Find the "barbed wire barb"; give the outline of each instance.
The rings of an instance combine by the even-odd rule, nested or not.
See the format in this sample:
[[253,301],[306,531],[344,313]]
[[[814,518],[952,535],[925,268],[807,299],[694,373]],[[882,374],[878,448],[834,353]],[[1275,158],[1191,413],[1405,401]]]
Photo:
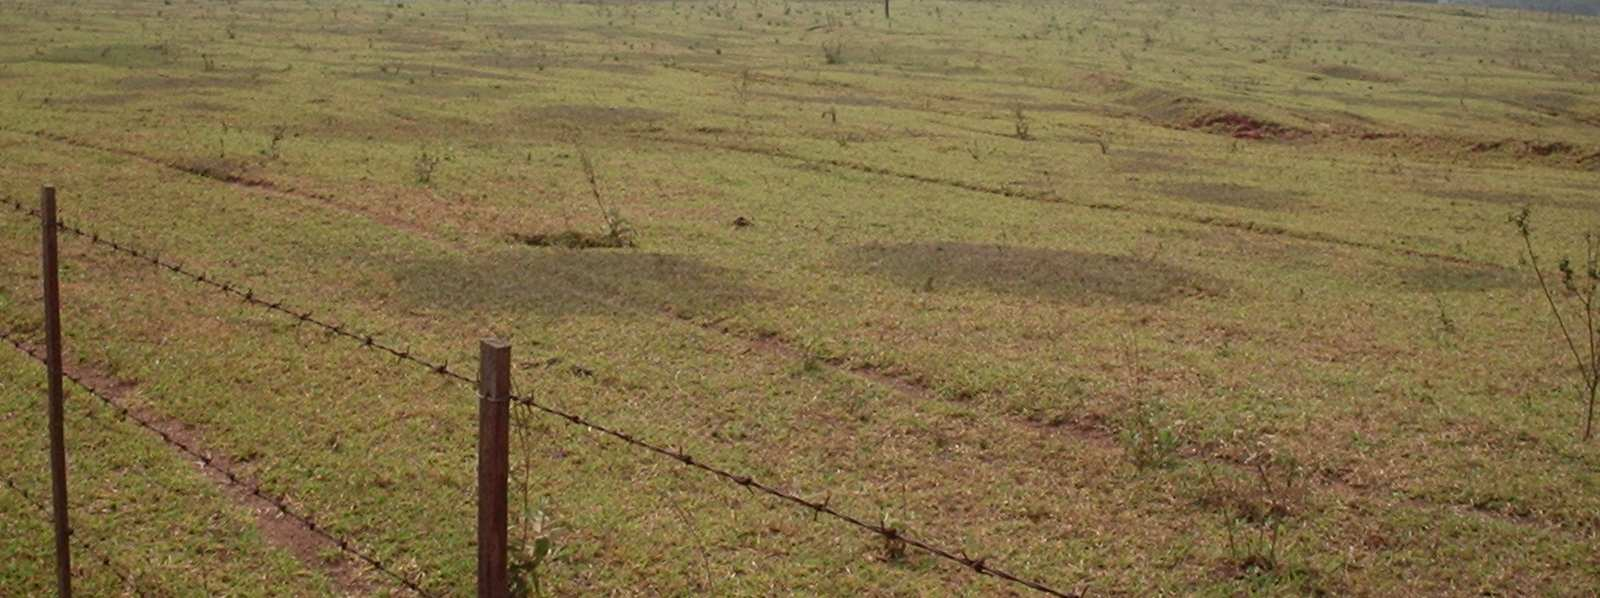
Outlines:
[[[121,581],[124,587],[132,590],[137,597],[144,598],[150,595],[140,585],[132,574],[124,571],[112,562],[105,552],[99,549],[98,543],[88,540],[85,536],[78,534],[75,528],[69,531],[69,538],[76,539],[78,543],[90,557],[97,561]],[[4,485],[47,518],[52,516],[49,508],[11,480],[6,478],[0,478],[0,485]]]
[[[913,536],[902,530],[894,530],[873,524],[834,508],[827,502],[812,501],[778,487],[697,459],[683,451],[647,441],[633,434],[595,422],[579,414],[541,403],[529,397],[513,394],[511,399],[532,409],[615,439],[627,445],[656,454],[750,490],[811,511],[815,520],[826,517],[917,549],[932,556],[961,566],[977,574],[991,577],[1060,598],[1077,598],[1078,593],[1059,590],[1045,584],[989,565],[981,559],[971,559],[956,551]],[[351,333],[329,322],[313,318],[309,312],[298,312],[282,307],[282,301],[267,302],[249,292],[230,291],[200,272],[180,267],[171,269],[173,273],[229,294],[245,302],[301,320],[357,342],[363,346],[388,352],[402,362],[409,362],[441,376],[469,385],[476,385],[476,380],[452,370],[443,362],[434,362],[412,355],[409,346],[400,347],[377,341],[372,334]],[[102,240],[58,218],[58,225],[67,232],[101,246],[162,266],[162,261],[143,256],[136,250],[118,247],[114,242]],[[24,207],[13,199],[10,203],[13,209],[38,216],[38,211]]]
[[[103,391],[70,371],[64,371],[63,376],[105,405],[121,418],[155,434],[167,444],[197,460],[206,468],[223,476],[229,483],[268,503],[281,514],[294,520],[330,543],[341,547],[343,552],[365,563],[374,570],[384,574],[418,595],[433,597],[437,596],[368,553],[351,547],[350,543],[322,528],[314,519],[291,508],[286,497],[262,489],[259,482],[247,482],[229,468],[220,464],[210,455],[175,437],[152,421],[130,410],[119,402],[112,399]],[[35,349],[19,340],[9,331],[0,328],[0,338],[20,352],[43,364],[47,361]]]

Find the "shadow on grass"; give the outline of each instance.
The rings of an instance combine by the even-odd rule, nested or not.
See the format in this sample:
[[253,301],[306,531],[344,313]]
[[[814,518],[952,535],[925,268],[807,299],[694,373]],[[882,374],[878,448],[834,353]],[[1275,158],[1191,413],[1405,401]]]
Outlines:
[[1398,271],[1402,286],[1408,290],[1418,292],[1467,292],[1527,288],[1534,286],[1531,274],[1510,269],[1463,265],[1428,264],[1423,266]]
[[761,298],[762,292],[744,283],[742,273],[681,256],[630,251],[511,249],[484,255],[461,257],[429,257],[403,264],[393,274],[407,302],[432,308],[454,308],[493,313],[532,312],[552,317],[612,313],[620,311],[653,312],[667,311],[683,315],[714,313]]
[[1154,304],[1180,297],[1215,295],[1221,285],[1213,279],[1154,260],[1064,250],[950,242],[892,244],[869,244],[846,249],[845,259],[860,271],[882,276],[902,286],[927,292],[939,292],[951,289],[975,289],[993,293],[1073,303],[1116,302]]

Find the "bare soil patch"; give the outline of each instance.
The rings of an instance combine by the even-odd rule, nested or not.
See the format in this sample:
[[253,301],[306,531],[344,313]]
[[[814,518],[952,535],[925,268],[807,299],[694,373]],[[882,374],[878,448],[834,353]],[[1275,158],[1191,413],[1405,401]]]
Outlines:
[[1195,118],[1187,123],[1187,128],[1227,135],[1240,139],[1261,140],[1291,140],[1308,136],[1309,132],[1301,129],[1235,112],[1217,112]]
[[513,239],[525,245],[544,247],[558,247],[570,249],[613,248],[632,247],[633,243],[625,237],[614,235],[568,230],[554,233],[519,233],[511,235]]
[[1243,139],[1260,140],[1291,140],[1309,136],[1310,132],[1306,130],[1227,109],[1196,97],[1177,94],[1158,89],[1150,89],[1131,94],[1122,101],[1139,114],[1156,122],[1181,129],[1196,130]]

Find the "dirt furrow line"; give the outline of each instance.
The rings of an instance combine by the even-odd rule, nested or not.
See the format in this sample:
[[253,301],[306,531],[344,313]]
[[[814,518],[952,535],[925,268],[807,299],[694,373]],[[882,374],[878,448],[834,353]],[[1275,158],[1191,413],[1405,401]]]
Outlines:
[[[1016,199],[1054,203],[1095,210],[1126,212],[1266,235],[1366,249],[1459,264],[1500,268],[1500,265],[1459,257],[1348,240],[1314,232],[1292,231],[1258,223],[1101,204],[1073,203],[1045,194],[897,171],[844,160],[812,158],[776,149],[658,136],[637,136],[643,140],[758,155],[856,171]],[[28,132],[24,134],[82,148],[111,153],[231,185],[302,199],[440,242],[438,238],[421,225],[380,216],[336,202],[331,195],[295,189],[281,189],[274,182],[257,179],[220,177],[124,149],[107,147],[45,132]],[[816,361],[834,372],[916,401],[941,401],[936,392],[917,376],[888,372],[870,365],[859,365],[835,358]],[[705,321],[663,307],[654,314],[742,342],[752,351],[798,360],[810,356],[797,343],[778,334],[752,335],[720,325],[718,321]],[[276,534],[290,550],[309,564],[316,560],[316,549],[332,544],[324,541],[310,545],[309,557],[302,554],[306,545],[289,534],[309,535],[310,541],[324,540],[299,524],[276,516],[271,504],[230,485],[230,495],[253,508],[270,538]],[[1117,449],[1115,432],[1102,422],[1067,422],[1059,425],[1017,420],[1027,426],[1067,432],[1077,440],[1108,449]],[[1407,497],[1413,505],[1464,509],[1516,524],[1561,529],[1551,522],[1463,505]],[[559,287],[564,294],[622,311],[640,311],[610,296],[589,293],[568,287]],[[1326,484],[1359,494],[1376,495],[1385,489],[1357,489],[1335,482]],[[1199,455],[1199,459],[1236,467],[1243,465],[1217,456]],[[177,436],[182,425],[167,420],[175,429],[165,430]],[[594,372],[580,364],[573,364],[574,372]],[[213,471],[207,474],[225,485],[227,480]],[[267,525],[294,530],[267,531]],[[90,380],[97,379],[93,372],[82,372]],[[336,566],[348,570],[351,563],[347,561]],[[117,383],[124,391],[132,385]]]
[[341,202],[332,195],[283,185],[266,179],[229,173],[220,173],[212,170],[166,160],[128,149],[108,146],[44,131],[21,131],[0,129],[12,134],[29,136],[54,142],[77,148],[112,154],[244,189],[276,197],[305,201],[351,215],[367,219],[382,225],[427,239],[442,244],[457,245],[441,238],[428,228],[420,223]]
[[[63,354],[63,369],[68,376],[89,384],[106,401],[149,423],[152,428],[209,457],[214,465],[192,462],[197,471],[214,483],[221,493],[254,516],[257,527],[268,544],[287,551],[309,569],[323,572],[344,595],[370,595],[376,586],[363,575],[359,563],[342,553],[338,544],[325,535],[318,533],[302,522],[283,515],[272,502],[251,492],[249,488],[258,485],[257,481],[235,473],[236,483],[222,474],[222,469],[237,472],[236,461],[230,457],[207,448],[201,433],[183,422],[132,404],[126,397],[138,387],[135,382],[117,378],[68,354]],[[1,332],[8,342],[24,352],[34,355],[42,354],[36,343]],[[189,456],[173,446],[174,451],[187,460]],[[323,554],[338,554],[331,560]]]

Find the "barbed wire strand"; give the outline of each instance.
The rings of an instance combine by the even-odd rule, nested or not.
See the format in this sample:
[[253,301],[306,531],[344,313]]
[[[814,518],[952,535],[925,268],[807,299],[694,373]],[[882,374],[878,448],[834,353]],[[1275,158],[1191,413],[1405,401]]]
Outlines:
[[[74,538],[90,557],[102,564],[105,568],[121,581],[124,588],[131,589],[137,597],[143,598],[150,595],[136,582],[131,574],[125,572],[111,561],[104,551],[99,550],[98,545],[79,534],[76,529],[69,529],[68,534],[70,538]],[[0,485],[4,485],[41,513],[47,519],[53,516],[44,503],[36,499],[28,492],[8,478],[0,478]]]
[[[153,422],[113,400],[97,387],[70,372],[63,371],[63,376],[103,403],[121,418],[157,435],[166,443],[198,460],[202,466],[219,474],[230,484],[271,505],[280,515],[290,518],[346,553],[419,595],[431,597],[437,596],[368,553],[356,547],[353,542],[335,535],[310,517],[299,512],[288,504],[286,497],[271,492],[237,474],[229,467],[219,463],[211,456],[162,429]],[[44,365],[46,360],[35,349],[20,341],[9,331],[0,328],[0,339]]]
[[[320,329],[327,333],[355,341],[364,347],[387,353],[401,361],[410,362],[434,373],[466,384],[475,384],[475,380],[452,370],[446,362],[434,362],[417,357],[407,348],[383,341],[370,334],[360,334],[342,325],[316,316],[311,311],[295,310],[282,302],[263,299],[247,286],[227,282],[202,272],[186,267],[175,261],[162,259],[157,253],[115,241],[57,218],[57,229],[118,253],[144,261],[159,268],[234,297],[244,302],[288,317],[297,321]],[[5,204],[14,210],[38,217],[38,210],[26,207],[14,200],[5,200]]]
[[[738,474],[695,458],[687,453],[642,439],[636,435],[598,423],[587,417],[536,401],[530,397],[513,395],[512,400],[543,413],[612,438],[634,447],[665,457],[752,491],[761,493],[812,512],[814,518],[823,515],[879,536],[889,543],[899,542],[977,573],[1022,586],[1044,594],[1064,598],[1075,598],[1079,593],[1059,590],[1045,584],[988,564],[986,559],[972,557],[962,550],[946,548],[885,524],[874,524],[831,507],[828,499],[816,501],[788,492],[775,485],[758,481],[752,476]],[[454,370],[445,362],[437,362],[416,356],[410,350],[377,340],[374,335],[355,331],[343,325],[318,318],[309,311],[301,311],[285,306],[282,302],[263,299],[247,287],[225,281],[170,260],[164,260],[152,252],[118,242],[58,219],[58,225],[61,230],[95,244],[143,261],[195,282],[233,296],[245,302],[319,328],[331,334],[355,341],[364,347],[388,353],[400,361],[419,366],[437,375],[465,384],[476,386],[476,380]],[[38,211],[8,199],[5,203],[14,211],[38,216]]]

